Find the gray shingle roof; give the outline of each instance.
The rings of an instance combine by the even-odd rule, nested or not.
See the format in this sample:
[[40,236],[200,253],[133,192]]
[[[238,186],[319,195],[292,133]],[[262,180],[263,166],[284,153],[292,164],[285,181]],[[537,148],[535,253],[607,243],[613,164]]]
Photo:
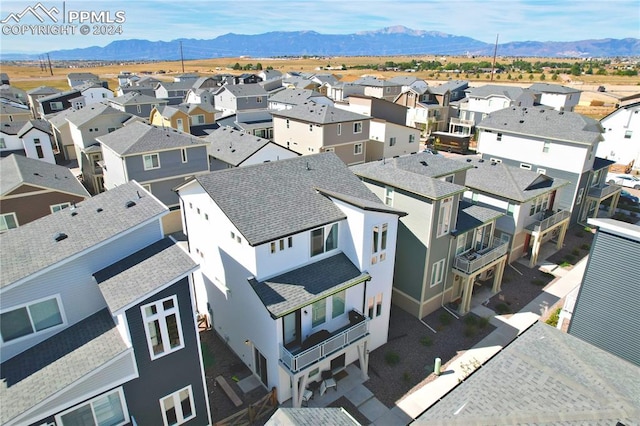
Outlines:
[[99,102],[74,111],[74,112],[67,115],[67,120],[71,123],[78,127],[80,127],[90,122],[100,116],[113,115],[122,116],[122,121],[124,121],[131,116],[129,114],[110,106],[105,102]]
[[156,290],[161,287],[182,278],[197,268],[197,264],[170,238],[164,238],[129,256],[95,273],[94,276],[110,310],[114,314],[119,311],[126,308],[131,304],[146,298]]
[[37,186],[88,198],[90,195],[78,180],[67,167],[49,163],[44,161],[14,154],[0,160],[0,195],[3,196],[20,185],[24,184]]
[[326,297],[369,279],[370,275],[365,272],[361,272],[342,252],[330,257],[304,266],[261,282],[254,279],[249,280],[250,284],[273,318],[278,318]]
[[22,137],[32,129],[36,129],[48,134],[51,136],[52,135],[52,131],[50,123],[46,120],[40,119],[33,119],[35,120],[30,120],[26,123],[24,125],[17,134],[18,137]]
[[468,87],[468,81],[464,80],[450,80],[438,86],[433,87],[429,86],[429,92],[435,94],[444,94],[448,90],[453,91]]
[[458,235],[481,226],[481,225],[494,220],[504,215],[504,212],[488,207],[484,207],[470,203],[466,201],[461,201],[458,210],[456,225],[456,229],[452,231],[452,235]]
[[27,119],[22,121],[4,121],[1,123],[0,132],[9,135],[17,135],[20,131],[25,125],[28,121]]
[[81,92],[79,90],[75,89],[71,89],[63,92],[58,92],[50,95],[39,98],[38,101],[42,103],[48,101],[53,100],[70,95],[76,94],[74,95],[81,96]]
[[108,100],[116,104],[123,105],[153,104],[166,104],[167,101],[133,91],[120,96]]
[[103,145],[111,149],[120,156],[126,156],[159,151],[164,150],[179,149],[185,147],[206,145],[207,142],[191,135],[171,128],[165,128],[147,124],[139,121],[135,121],[115,131],[96,138]]
[[397,87],[402,86],[402,84],[389,80],[384,80],[373,77],[363,77],[356,80],[352,83],[363,86],[378,87]]
[[316,97],[323,97],[323,95],[316,91],[307,89],[288,89],[282,90],[276,93],[269,97],[269,102],[277,102],[281,103],[297,105],[302,104]]
[[237,131],[230,127],[226,126],[214,131],[203,139],[210,142],[210,152],[212,156],[218,159],[236,167],[258,151],[271,141],[258,137],[242,131]]
[[596,120],[574,112],[559,111],[543,108],[511,107],[490,113],[477,127],[481,129],[485,129],[534,137],[591,145],[603,139],[601,124]]
[[419,417],[413,425],[431,424],[516,424],[539,425],[562,424],[573,425],[583,424],[614,425],[618,422],[628,425],[637,423],[640,416],[640,368],[626,361],[585,342],[580,339],[538,322]]
[[47,118],[47,119],[51,125],[57,128],[68,125],[67,117],[75,113],[77,110],[73,108],[69,108]]
[[360,426],[360,422],[356,421],[343,407],[337,408],[329,407],[325,408],[303,407],[301,408],[278,408],[276,411],[265,424],[265,426],[315,426],[320,425],[343,426]]
[[198,176],[197,180],[250,244],[253,246],[344,219],[346,215],[327,197],[317,192],[318,188],[366,200],[385,207],[379,199],[370,191],[359,180],[334,153],[323,153],[249,166],[218,171],[205,175]]
[[10,359],[1,364],[2,378],[0,382],[0,423],[4,424],[68,387],[85,376],[97,370],[122,353],[129,350],[123,341],[108,310],[104,309]]
[[305,102],[290,109],[271,112],[273,116],[278,116],[310,123],[323,124],[370,120],[371,117],[359,114],[349,111],[330,106],[317,104],[313,102]]
[[30,109],[26,107],[24,108],[19,107],[2,103],[1,105],[0,103],[0,111],[3,115],[8,114],[19,114],[30,113]]
[[580,93],[581,91],[577,89],[561,85],[556,84],[544,83],[534,83],[528,88],[534,92],[549,93],[563,94],[576,93]]
[[457,160],[473,167],[467,171],[465,185],[471,189],[522,203],[569,184],[569,181],[540,174],[536,172],[502,164],[467,156],[458,158]]
[[92,73],[84,72],[72,72],[67,75],[68,79],[81,80],[99,80],[98,76]]
[[502,96],[506,98],[511,100],[515,100],[524,94],[526,89],[521,88],[516,86],[504,85],[496,85],[489,84],[481,86],[467,89],[468,97],[487,98],[493,96]]
[[27,91],[28,96],[29,95],[49,95],[57,93],[61,93],[61,90],[58,89],[53,87],[47,86],[40,86],[38,87]]
[[439,180],[437,178],[449,175],[473,167],[445,157],[424,153],[418,153],[404,156],[351,166],[350,169],[358,176],[432,199],[438,199],[464,191],[464,187],[456,184]]
[[[167,212],[168,208],[154,197],[149,195],[137,182],[131,181],[77,204],[75,209],[66,209],[51,214],[19,227],[0,234],[0,245],[4,253],[12,254],[3,258],[0,270],[0,287],[5,287],[66,259],[89,249],[102,242],[119,234],[126,232],[133,227],[156,220]],[[60,232],[68,236],[59,242],[54,239]],[[124,205],[131,200],[136,204],[130,208]]]
[[188,79],[184,81],[177,81],[169,82],[161,81],[156,84],[156,89],[161,86],[168,91],[185,90],[189,90],[193,84],[193,80]]
[[409,86],[416,82],[420,80],[419,78],[412,76],[397,76],[387,80],[390,82],[398,84],[405,86]]
[[266,90],[259,84],[255,83],[253,84],[228,84],[219,89],[217,93],[219,93],[225,89],[236,97],[244,97],[267,96]]

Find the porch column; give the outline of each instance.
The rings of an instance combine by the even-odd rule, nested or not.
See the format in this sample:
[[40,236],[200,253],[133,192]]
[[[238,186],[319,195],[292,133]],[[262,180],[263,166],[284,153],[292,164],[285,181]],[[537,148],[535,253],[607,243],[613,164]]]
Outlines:
[[619,200],[621,192],[619,191],[614,194],[610,203],[610,207],[608,213],[608,217],[612,217],[615,213]]
[[501,286],[504,270],[506,266],[507,260],[506,255],[505,258],[495,266],[494,280],[493,283],[492,292],[495,294],[501,291]]
[[563,247],[564,237],[565,239],[567,228],[568,230],[568,221],[565,221],[561,226],[556,245],[556,249],[559,250]]
[[534,240],[533,242],[531,256],[530,260],[529,267],[532,268],[536,265],[539,253],[541,243],[541,239],[540,232],[536,232],[534,233],[533,234]]
[[300,408],[302,403],[302,398],[307,384],[308,374],[306,373],[297,379],[294,377],[292,389],[292,408]]
[[367,340],[365,340],[362,345],[357,346],[359,360],[361,372],[361,377],[364,381],[369,379],[368,372],[368,368],[369,354],[367,348]]
[[473,288],[473,281],[476,275],[473,275],[465,279],[463,277],[463,293],[462,302],[459,310],[461,315],[465,315],[470,309],[470,305]]

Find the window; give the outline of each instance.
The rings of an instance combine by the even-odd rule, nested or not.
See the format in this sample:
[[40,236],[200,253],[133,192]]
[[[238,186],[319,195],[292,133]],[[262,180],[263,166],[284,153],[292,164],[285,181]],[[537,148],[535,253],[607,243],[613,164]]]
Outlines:
[[374,303],[375,299],[374,297],[370,297],[369,299],[368,297],[367,310],[367,314],[370,319],[374,318],[373,317],[374,311]]
[[502,164],[502,159],[492,158],[490,158],[490,161],[496,163],[500,164],[501,162]]
[[262,103],[262,97],[260,96],[258,97],[256,97],[256,102],[258,103]]
[[471,194],[471,199],[473,204],[477,204],[479,199],[479,193],[475,193],[475,192]]
[[576,203],[574,204],[578,205],[581,204],[582,199],[584,191],[584,188],[580,188],[578,194],[576,198]]
[[143,155],[144,166],[144,170],[150,170],[160,168],[159,154],[155,153],[153,154],[149,154]]
[[515,204],[510,203],[509,202],[507,206],[507,210],[506,212],[507,216],[511,216],[512,217],[514,216]]
[[136,105],[136,107],[137,113],[141,113],[142,112],[141,105]]
[[284,239],[280,239],[282,240],[279,240],[279,249],[280,251],[284,250],[285,246]]
[[50,105],[51,110],[56,111],[62,110],[63,108],[63,103],[61,102],[51,102]]
[[115,426],[127,424],[129,419],[124,402],[124,395],[122,389],[119,388],[106,394],[102,395],[62,413],[55,418],[58,425],[111,425]]
[[286,119],[286,128],[290,128],[290,120],[288,119]]
[[32,334],[63,324],[64,321],[59,306],[60,306],[59,297],[54,297],[33,302],[27,305],[11,309],[4,312],[0,313],[0,329],[3,342],[7,342],[27,335]]
[[394,188],[392,187],[387,186],[386,188],[385,186],[385,197],[384,201],[386,205],[391,206],[393,206]]
[[629,139],[632,137],[632,132],[634,131],[630,130],[629,130],[625,131],[625,133],[624,138]]
[[338,223],[334,223],[334,224],[312,230],[311,233],[311,256],[315,256],[338,248]]
[[192,120],[193,124],[197,125],[201,125],[205,123],[205,118],[203,114],[199,114],[194,116],[193,115]]
[[180,132],[184,131],[184,128],[183,119],[179,118],[176,121],[176,126],[177,130],[182,131]]
[[383,294],[381,293],[379,293],[376,297],[376,316],[380,316],[382,312],[382,298]]
[[452,174],[450,175],[445,176],[441,178],[440,179],[440,180],[451,183],[455,182],[454,181],[454,175]]
[[[373,296],[368,298],[367,307],[367,314],[370,319],[374,319],[374,313],[376,317],[381,315],[382,311],[382,306],[383,294],[379,292],[375,297]],[[374,309],[375,306],[375,311]]]
[[108,128],[108,133],[110,133],[116,130],[116,128],[110,127],[112,128]]
[[327,152],[335,152],[335,149],[331,147],[329,148],[325,148],[324,151]]
[[433,264],[430,284],[431,288],[443,282],[444,275],[445,259],[442,259],[437,262]]
[[545,141],[543,144],[543,153],[548,153],[550,148],[550,142]]
[[501,133],[497,133],[497,141],[501,141],[502,139],[503,134]]
[[550,194],[544,194],[531,201],[530,211],[529,215],[531,216],[535,214],[535,213],[539,213],[546,210],[547,209],[550,196]]
[[345,313],[345,306],[346,290],[344,290],[338,293],[337,293],[332,296],[332,318],[335,318]]
[[387,223],[380,225],[375,225],[372,230],[372,254],[371,263],[375,264],[379,261],[384,261],[386,258],[386,250],[388,230],[388,224]]
[[520,163],[520,167],[521,169],[530,170],[532,169],[532,166],[529,164],[524,163]]
[[312,327],[314,328],[322,324],[326,321],[326,299],[322,299],[317,301],[312,304]]
[[0,232],[7,231],[5,230],[13,229],[18,227],[18,222],[15,213],[11,212],[12,213],[0,214]]
[[449,197],[441,200],[438,218],[437,233],[437,237],[441,237],[449,232],[453,199],[453,197]]
[[353,125],[353,133],[356,134],[361,133],[362,131],[362,122],[354,122]]
[[338,123],[337,126],[337,135],[341,135],[342,129],[342,127],[341,123]]
[[292,248],[293,244],[293,240],[292,237],[288,237],[287,240],[287,242],[288,248]]
[[231,230],[230,235],[231,239],[234,240],[235,240],[235,233],[232,231]]
[[66,208],[70,207],[71,204],[68,202],[63,203],[50,206],[51,212],[54,213]]
[[389,141],[390,145],[391,146],[395,146],[396,144],[396,137],[391,137]]
[[186,148],[182,148],[181,151],[181,157],[182,163],[187,163],[188,161],[187,150]]
[[143,319],[145,324],[145,331],[152,360],[160,357],[184,347],[182,336],[182,332],[176,295],[141,307]]
[[4,138],[0,138],[0,149],[5,149],[6,147],[5,139]]
[[363,150],[363,146],[362,143],[358,143],[354,145],[354,155],[358,155],[362,154]]
[[39,138],[34,138],[34,140],[33,140],[37,156],[37,157],[41,159],[44,158],[43,148],[42,147],[41,142]]
[[537,168],[537,173],[542,174],[546,174],[546,169],[541,168]]
[[415,142],[415,135],[411,134],[410,136],[409,134],[409,143],[411,143]]
[[276,244],[275,242],[271,242],[270,245],[270,253],[272,254],[276,252]]
[[168,396],[161,399],[160,402],[163,418],[164,426],[177,425],[182,424],[196,416],[192,391],[192,386],[188,386]]

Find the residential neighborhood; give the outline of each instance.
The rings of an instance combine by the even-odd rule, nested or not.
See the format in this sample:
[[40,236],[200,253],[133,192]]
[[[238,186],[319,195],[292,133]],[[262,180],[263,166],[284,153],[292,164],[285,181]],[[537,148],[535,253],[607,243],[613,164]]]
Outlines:
[[364,72],[357,78],[344,78],[336,68],[289,70],[257,69],[140,74],[122,69],[109,77],[80,69],[67,73],[64,89],[45,85],[22,91],[8,74],[0,100],[0,333],[0,425],[146,425],[325,424],[348,425],[495,424],[637,424],[640,414],[640,342],[636,327],[640,285],[634,262],[640,255],[640,104],[637,97],[623,98],[612,112],[597,117],[579,112],[584,88],[562,82],[495,81],[489,72],[486,82],[461,79],[423,80],[410,71],[388,79]]

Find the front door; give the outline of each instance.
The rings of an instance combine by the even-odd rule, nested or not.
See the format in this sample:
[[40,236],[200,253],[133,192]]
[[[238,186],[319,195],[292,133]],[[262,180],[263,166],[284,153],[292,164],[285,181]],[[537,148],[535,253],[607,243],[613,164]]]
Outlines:
[[290,348],[297,347],[301,345],[300,334],[301,336],[301,318],[299,310],[286,315],[283,319],[283,335],[284,347]]
[[259,377],[262,383],[268,388],[267,373],[267,362],[266,358],[262,355],[258,349],[254,346],[255,363],[254,364],[255,372]]

